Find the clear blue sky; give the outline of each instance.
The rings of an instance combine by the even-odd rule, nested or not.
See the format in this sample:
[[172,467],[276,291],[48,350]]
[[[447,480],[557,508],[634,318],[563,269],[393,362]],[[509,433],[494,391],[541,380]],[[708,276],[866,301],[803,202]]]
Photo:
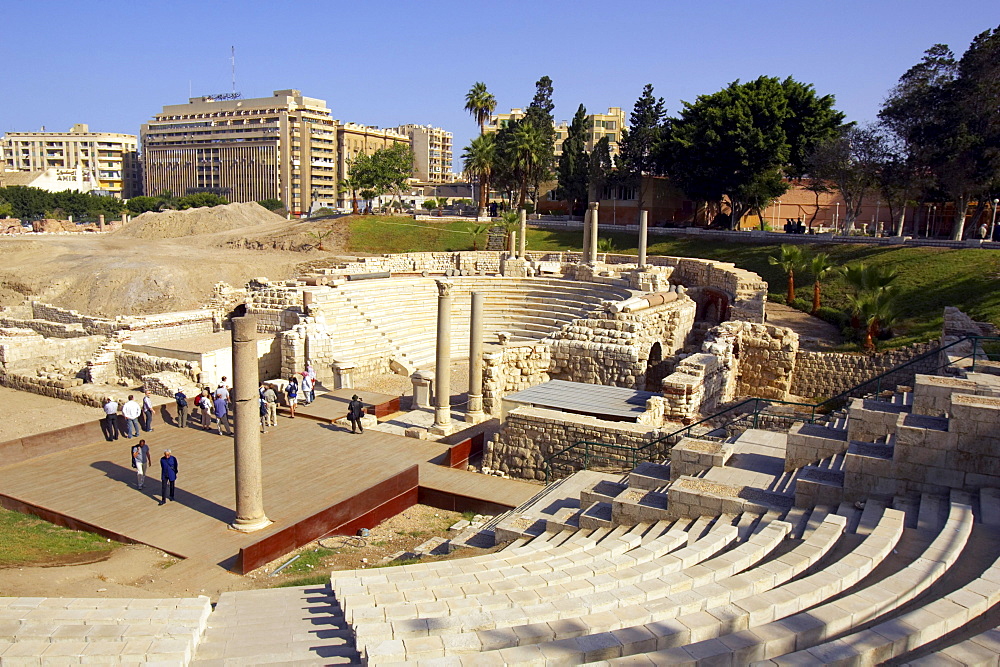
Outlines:
[[68,129],[75,122],[88,123],[93,130],[133,133],[165,104],[183,103],[190,96],[230,91],[230,45],[236,48],[237,89],[247,97],[269,96],[274,89],[294,88],[327,101],[336,119],[386,127],[409,122],[439,126],[455,133],[456,170],[461,150],[478,129],[464,109],[464,95],[476,80],[484,81],[498,99],[498,111],[529,104],[535,81],[544,74],[553,78],[556,120],[570,119],[581,101],[592,112],[619,105],[630,111],[644,84],[651,82],[673,115],[684,101],[717,90],[735,79],[750,80],[760,75],[787,76],[813,84],[820,94],[833,94],[850,120],[872,120],[887,91],[931,44],[947,43],[960,55],[975,34],[1000,24],[998,0],[844,0],[833,2],[741,0],[649,1],[472,2],[465,0],[323,2],[147,0],[83,2],[7,0],[3,5],[0,130]]

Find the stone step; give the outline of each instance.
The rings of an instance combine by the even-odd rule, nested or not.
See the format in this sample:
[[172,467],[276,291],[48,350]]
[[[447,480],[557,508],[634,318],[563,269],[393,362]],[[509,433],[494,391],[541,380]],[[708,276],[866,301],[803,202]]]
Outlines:
[[579,523],[581,528],[588,528],[609,527],[613,525],[612,516],[612,506],[610,502],[595,501],[589,504],[582,512],[579,518]]

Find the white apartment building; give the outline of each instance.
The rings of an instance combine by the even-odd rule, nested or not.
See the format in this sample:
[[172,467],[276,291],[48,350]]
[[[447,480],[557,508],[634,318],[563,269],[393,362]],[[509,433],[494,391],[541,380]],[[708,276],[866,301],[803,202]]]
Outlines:
[[449,183],[455,181],[455,176],[453,172],[453,134],[442,129],[427,125],[406,124],[395,128],[397,132],[409,137],[414,155],[414,176],[420,183]]
[[43,128],[37,132],[9,132],[0,139],[0,164],[5,172],[46,173],[46,177],[37,181],[47,183],[46,189],[58,188],[61,181],[67,184],[63,189],[94,190],[107,193],[120,198],[127,198],[141,193],[141,188],[137,150],[137,139],[135,135],[116,133],[90,132],[87,124],[76,124],[67,132],[49,132]]

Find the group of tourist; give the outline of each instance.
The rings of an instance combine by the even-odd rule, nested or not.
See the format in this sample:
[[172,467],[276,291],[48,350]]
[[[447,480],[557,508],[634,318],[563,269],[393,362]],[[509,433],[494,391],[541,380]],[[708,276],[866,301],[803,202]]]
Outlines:
[[296,405],[301,401],[302,405],[307,405],[315,400],[316,373],[311,363],[307,362],[305,370],[296,375],[289,377],[286,385],[284,391],[289,407],[291,418],[295,418],[295,413]]
[[[160,505],[166,504],[166,500],[175,501],[175,484],[178,472],[178,462],[168,448],[160,459],[161,477],[161,496]],[[151,458],[149,448],[144,439],[140,439],[138,443],[131,448],[131,463],[137,474],[136,488],[142,489],[151,464]]]
[[[217,388],[213,391],[207,386],[203,387],[199,395],[193,399],[194,408],[200,411],[200,424],[203,430],[211,431],[214,423],[220,436],[224,429],[227,435],[233,434],[229,416],[232,411],[232,399],[226,376],[223,376]],[[187,427],[187,422],[189,414],[189,398],[181,388],[174,395],[177,411],[177,426],[182,429]]]
[[[138,437],[140,429],[144,432],[153,432],[153,418],[154,410],[150,392],[146,390],[140,401],[136,401],[133,394],[128,395],[127,400],[121,403],[112,397],[105,397],[102,406],[104,417],[102,421],[102,430],[107,441],[117,440],[122,434],[126,438]],[[124,420],[124,427],[119,427],[119,413]]]

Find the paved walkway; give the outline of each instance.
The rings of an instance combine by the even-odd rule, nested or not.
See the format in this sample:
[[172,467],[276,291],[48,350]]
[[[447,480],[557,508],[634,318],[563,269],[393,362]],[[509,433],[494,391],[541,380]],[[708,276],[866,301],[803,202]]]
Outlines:
[[767,302],[766,307],[766,315],[768,324],[790,328],[800,336],[800,348],[810,350],[824,350],[844,342],[840,331],[833,325],[823,320],[783,304]]

